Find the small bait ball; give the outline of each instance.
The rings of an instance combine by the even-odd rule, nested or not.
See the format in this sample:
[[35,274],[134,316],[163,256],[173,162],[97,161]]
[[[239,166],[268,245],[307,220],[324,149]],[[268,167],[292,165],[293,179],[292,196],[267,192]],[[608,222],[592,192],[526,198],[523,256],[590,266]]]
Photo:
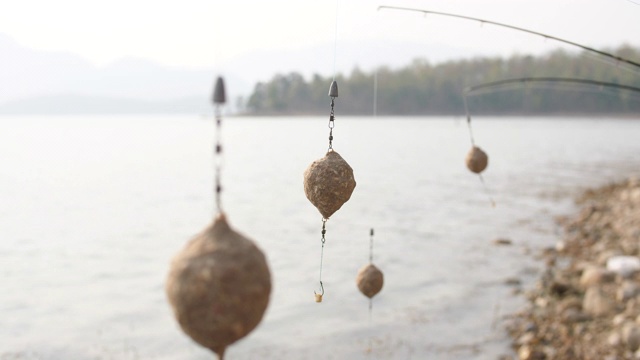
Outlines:
[[252,241],[230,228],[224,215],[219,215],[212,224],[188,243],[185,247],[173,260],[166,285],[166,292],[175,316],[183,331],[199,344],[213,351],[222,359],[226,347],[245,336],[255,328],[261,320],[269,302],[271,287],[271,276],[264,254]]
[[356,185],[352,169],[346,161],[335,151],[329,151],[324,157],[313,162],[304,172],[304,189],[306,196],[310,201],[319,211],[325,220],[333,214],[345,203],[349,200],[352,193]]
[[485,170],[488,164],[488,157],[486,153],[478,147],[473,146],[471,150],[467,153],[466,160],[466,164],[469,170],[473,172],[478,174]]
[[384,280],[383,274],[376,266],[372,264],[368,264],[359,270],[356,278],[356,281],[359,291],[369,298],[373,297],[382,289]]

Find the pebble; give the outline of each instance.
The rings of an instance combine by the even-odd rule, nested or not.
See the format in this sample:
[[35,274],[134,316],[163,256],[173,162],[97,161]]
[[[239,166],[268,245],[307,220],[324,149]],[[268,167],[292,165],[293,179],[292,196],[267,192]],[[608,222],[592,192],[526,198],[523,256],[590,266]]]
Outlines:
[[508,329],[513,341],[513,348],[519,360],[546,359],[600,359],[613,360],[640,359],[640,256],[640,252],[640,178],[632,181],[609,185],[585,192],[577,202],[582,208],[579,214],[563,220],[564,233],[554,250],[532,248],[532,254],[543,252],[543,256],[535,258],[545,266],[534,288],[524,289],[523,293],[529,302],[528,308],[514,316],[514,320]]
[[621,251],[617,249],[612,249],[610,250],[605,250],[598,255],[597,260],[597,264],[600,266],[606,266],[608,260],[613,257],[617,256],[622,255]]
[[493,244],[496,245],[503,245],[501,246],[508,245],[512,245],[512,240],[504,238],[498,238],[494,240],[493,239]]
[[625,302],[631,299],[636,297],[640,292],[640,287],[634,282],[625,280],[620,286],[617,291],[616,296],[617,300],[621,302]]
[[597,267],[587,267],[583,272],[580,278],[580,284],[583,288],[587,288],[594,285],[598,285],[606,283],[610,283],[615,281],[616,275],[613,271],[610,271],[606,269]]
[[561,313],[561,317],[563,322],[566,323],[575,323],[579,322],[588,321],[592,319],[593,318],[589,315],[575,308],[570,308]]
[[585,293],[583,301],[583,308],[586,313],[595,316],[603,316],[608,314],[613,311],[615,305],[609,297],[597,286],[589,287]]
[[518,358],[521,360],[545,360],[546,356],[544,352],[532,349],[530,346],[526,345],[519,348],[518,353]]
[[615,347],[619,346],[621,343],[621,339],[620,335],[617,331],[613,331],[607,338],[607,343],[612,346]]
[[535,334],[531,333],[532,332],[527,332],[519,338],[518,339],[515,343],[521,346],[524,345],[529,345],[535,338]]
[[628,351],[635,352],[640,346],[640,327],[633,323],[629,322],[624,325],[622,329],[622,338],[627,347]]
[[639,271],[640,271],[640,258],[633,256],[613,256],[607,260],[606,266],[608,270],[612,271],[620,275],[625,278],[628,278]]
[[505,285],[512,286],[520,286],[521,284],[521,280],[517,278],[508,278],[504,280]]
[[613,326],[617,327],[621,325],[627,321],[627,316],[623,313],[621,314],[617,314],[617,315],[613,317],[612,322]]

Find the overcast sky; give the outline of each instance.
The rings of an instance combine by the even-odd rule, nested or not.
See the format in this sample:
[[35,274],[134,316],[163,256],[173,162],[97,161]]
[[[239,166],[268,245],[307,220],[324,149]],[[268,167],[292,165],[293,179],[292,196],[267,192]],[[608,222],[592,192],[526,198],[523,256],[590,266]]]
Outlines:
[[241,64],[253,77],[266,78],[276,71],[318,72],[325,75],[338,71],[350,71],[356,64],[366,69],[380,63],[399,65],[407,63],[419,55],[438,62],[453,57],[481,55],[510,55],[514,53],[538,53],[561,47],[560,43],[488,25],[432,15],[386,10],[377,12],[378,5],[405,6],[479,17],[547,33],[598,48],[616,46],[626,42],[640,47],[640,6],[631,0],[329,0],[322,1],[310,0],[189,0],[173,1],[151,0],[22,0],[16,1],[0,0],[0,31],[24,46],[40,50],[63,51],[78,54],[100,67],[124,57],[145,58],[161,64],[179,67],[223,69]]

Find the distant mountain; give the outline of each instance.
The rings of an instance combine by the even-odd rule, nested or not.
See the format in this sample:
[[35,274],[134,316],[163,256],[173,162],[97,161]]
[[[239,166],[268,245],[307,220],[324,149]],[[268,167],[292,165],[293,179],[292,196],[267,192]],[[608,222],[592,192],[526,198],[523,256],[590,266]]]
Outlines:
[[192,113],[205,114],[211,111],[211,105],[201,97],[189,97],[160,101],[151,101],[121,97],[66,95],[49,95],[10,101],[0,105],[0,114],[138,114],[148,114],[161,113],[165,114],[178,113]]
[[[209,100],[216,72],[212,69],[191,69],[167,67],[146,60],[130,58],[121,59],[104,67],[97,67],[81,57],[73,54],[61,52],[38,51],[21,46],[6,35],[0,34],[0,108],[0,113],[37,113],[148,112],[201,112],[210,109]],[[235,107],[235,99],[238,95],[249,93],[251,89],[247,82],[232,74],[224,74],[227,83],[229,104]]]

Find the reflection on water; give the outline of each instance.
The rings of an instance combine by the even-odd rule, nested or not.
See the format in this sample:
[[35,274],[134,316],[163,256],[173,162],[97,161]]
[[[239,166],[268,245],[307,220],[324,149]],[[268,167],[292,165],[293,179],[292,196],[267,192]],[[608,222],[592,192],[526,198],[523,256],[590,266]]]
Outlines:
[[[230,359],[418,358],[477,359],[492,358],[509,350],[498,320],[523,303],[504,282],[515,277],[527,285],[535,279],[538,266],[526,251],[554,244],[558,235],[552,217],[572,211],[572,197],[581,188],[622,178],[639,169],[640,123],[626,120],[502,119],[474,119],[474,139],[489,155],[491,164],[483,176],[498,206],[493,209],[477,177],[465,170],[464,157],[470,146],[466,126],[460,119],[337,118],[334,147],[352,166],[358,184],[350,201],[328,221],[323,276],[326,292],[322,305],[313,301],[319,262],[321,217],[304,196],[301,175],[310,162],[322,156],[327,147],[326,118],[227,118],[224,127],[223,205],[233,226],[258,242],[270,261],[274,284],[271,302],[261,326],[227,351]],[[209,222],[213,213],[212,122],[194,116],[156,117],[0,117],[0,294],[0,358],[41,359],[211,359],[211,355],[180,333],[164,296],[164,281],[171,256]],[[369,322],[368,301],[355,287],[356,271],[368,261],[369,228],[376,228],[376,263],[385,274],[385,287],[374,299],[373,318]],[[495,247],[491,241],[499,237],[513,239],[514,246]]]

